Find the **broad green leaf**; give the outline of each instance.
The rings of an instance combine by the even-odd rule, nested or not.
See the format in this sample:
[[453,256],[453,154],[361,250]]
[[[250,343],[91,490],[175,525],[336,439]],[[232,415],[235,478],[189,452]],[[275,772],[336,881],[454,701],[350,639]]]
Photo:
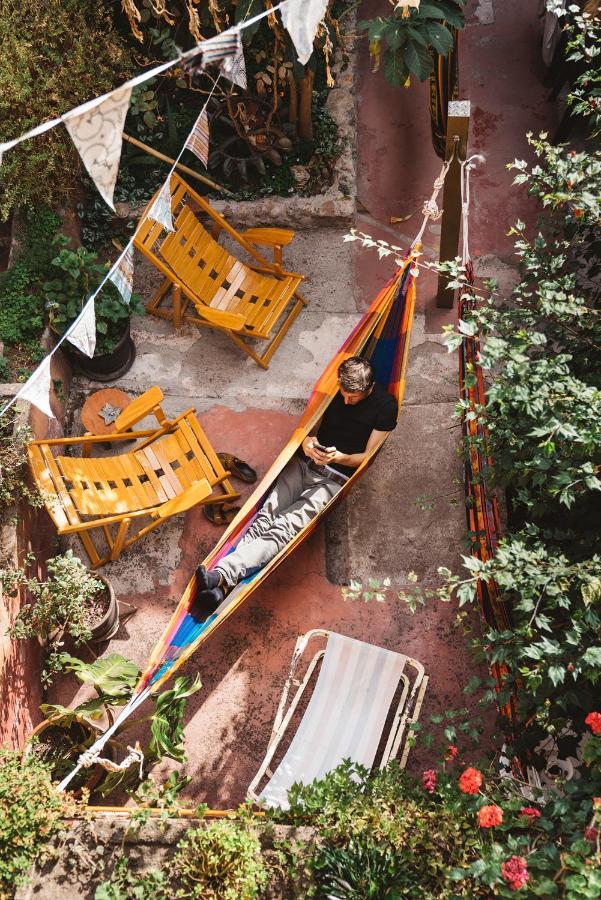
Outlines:
[[139,670],[136,664],[119,654],[113,653],[92,663],[87,663],[73,657],[68,657],[65,661],[65,668],[73,672],[84,683],[93,684],[98,692],[110,696],[128,696],[132,692],[139,677]]
[[404,85],[408,76],[408,71],[404,59],[404,53],[400,50],[398,51],[386,50],[383,55],[383,70],[386,80],[393,86],[400,87]]
[[408,68],[420,81],[424,81],[429,75],[433,67],[433,62],[430,53],[425,47],[415,43],[409,43],[405,48],[405,60]]
[[431,44],[436,51],[443,56],[446,56],[449,51],[452,47],[454,42],[451,32],[444,26],[437,22],[433,22],[428,25],[428,35]]

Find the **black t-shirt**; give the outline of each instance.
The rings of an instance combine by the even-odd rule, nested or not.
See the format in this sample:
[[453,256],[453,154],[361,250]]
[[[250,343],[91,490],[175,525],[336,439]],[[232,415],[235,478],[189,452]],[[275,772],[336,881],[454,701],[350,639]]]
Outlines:
[[[344,454],[362,453],[365,449],[372,431],[392,431],[397,425],[398,401],[381,386],[376,383],[371,393],[364,399],[355,405],[345,404],[341,393],[337,392],[325,413],[317,435],[320,444],[326,447],[333,446]],[[338,464],[331,466],[346,475],[352,474],[356,469]]]

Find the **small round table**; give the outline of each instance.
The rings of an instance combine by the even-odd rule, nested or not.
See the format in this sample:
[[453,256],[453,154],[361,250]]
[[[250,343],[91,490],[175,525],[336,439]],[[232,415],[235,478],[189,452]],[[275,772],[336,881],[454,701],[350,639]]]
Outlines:
[[115,431],[115,422],[120,413],[128,406],[131,401],[127,393],[117,388],[105,388],[91,394],[84,403],[81,412],[81,420],[87,433],[94,435],[109,435]]

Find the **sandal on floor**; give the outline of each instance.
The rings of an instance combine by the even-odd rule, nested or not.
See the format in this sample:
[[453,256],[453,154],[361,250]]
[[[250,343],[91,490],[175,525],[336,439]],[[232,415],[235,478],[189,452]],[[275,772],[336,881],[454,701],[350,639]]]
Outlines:
[[231,474],[246,483],[255,483],[257,480],[257,473],[249,464],[233,455],[228,453],[218,453],[217,455],[225,469],[231,472]]
[[223,504],[208,504],[203,506],[203,512],[206,518],[214,525],[221,526],[227,525],[231,523],[241,508],[237,506],[227,507]]

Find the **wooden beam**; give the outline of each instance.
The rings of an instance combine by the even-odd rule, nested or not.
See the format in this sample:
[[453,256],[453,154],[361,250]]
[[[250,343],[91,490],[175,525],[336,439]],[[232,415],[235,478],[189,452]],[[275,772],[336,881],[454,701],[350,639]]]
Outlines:
[[[449,101],[448,112],[445,159],[453,158],[444,182],[443,205],[439,258],[441,262],[455,259],[458,254],[461,219],[461,161],[466,160],[470,115],[470,101]],[[454,301],[454,291],[446,288],[447,276],[440,274],[438,280],[437,307],[452,309]]]
[[[234,196],[230,190],[206,177],[196,172],[192,169],[181,163],[177,163],[176,168],[181,171],[205,184],[213,189],[218,191],[228,196]],[[148,154],[162,161],[173,165],[175,161],[168,156],[147,145],[138,139],[123,133],[123,139],[142,150]]]

